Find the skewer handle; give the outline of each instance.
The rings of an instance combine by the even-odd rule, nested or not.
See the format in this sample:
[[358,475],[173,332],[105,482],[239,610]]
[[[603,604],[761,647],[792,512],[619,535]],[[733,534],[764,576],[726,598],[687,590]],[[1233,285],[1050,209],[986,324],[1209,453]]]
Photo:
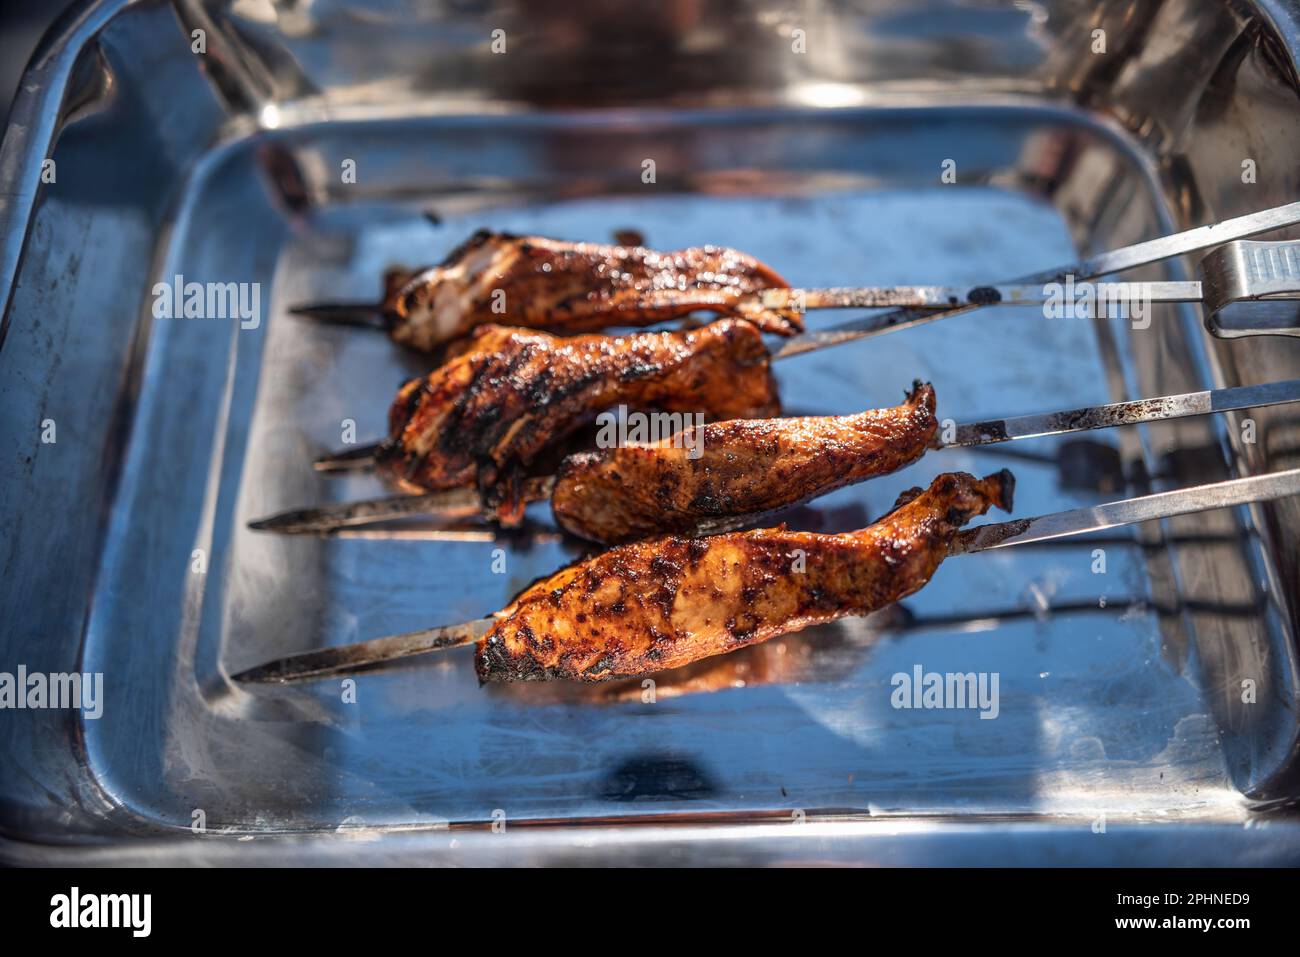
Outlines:
[[1258,335],[1300,336],[1300,241],[1266,242],[1240,240],[1226,244],[1206,256],[1201,265],[1205,299],[1205,325],[1212,334],[1221,338],[1235,338]]

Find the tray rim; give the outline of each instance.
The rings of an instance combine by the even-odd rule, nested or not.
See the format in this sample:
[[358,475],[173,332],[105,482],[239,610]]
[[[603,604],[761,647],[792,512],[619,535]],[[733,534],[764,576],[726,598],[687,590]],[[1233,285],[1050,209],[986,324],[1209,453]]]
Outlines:
[[[59,134],[60,113],[76,61],[98,32],[122,11],[138,4],[139,0],[84,0],[52,27],[28,67],[0,151],[0,172],[10,182],[39,182],[39,165]],[[0,206],[0,226],[5,228],[0,244],[0,304],[3,308],[0,341],[2,349],[10,318],[10,306],[38,194],[38,188],[13,192],[10,201]],[[113,851],[93,844],[43,845],[6,833],[0,835],[0,858],[28,864],[23,849],[48,848],[54,857],[74,848],[88,864],[98,857],[111,857]],[[1300,824],[1275,822],[1287,839],[1278,842],[1280,854],[1288,861],[1300,861]],[[241,135],[233,129],[234,136],[210,145],[202,157],[202,163],[218,162],[227,149],[237,148],[259,133],[255,130]],[[1048,105],[1041,97],[1000,94],[983,101],[976,94],[978,105]],[[649,847],[665,834],[684,827],[700,827],[687,819],[668,825],[652,825],[644,843]],[[1058,824],[1035,817],[1026,821],[998,822],[987,825],[993,829],[1022,830],[1025,826],[1058,828]],[[833,836],[853,841],[879,837],[854,830],[865,821],[849,820]],[[1234,833],[1242,831],[1239,826],[1196,823],[1181,824],[1186,832],[1209,831],[1223,828]],[[555,835],[581,834],[601,825],[594,822],[574,827],[547,828]],[[551,111],[539,119],[547,124],[591,113]],[[266,840],[291,843],[302,836],[282,832],[257,836],[258,844]],[[311,130],[313,122],[282,126],[278,133]],[[1126,141],[1129,135],[1119,124],[1108,119],[1098,126],[1109,126]],[[1275,15],[1271,0],[1259,0],[1258,10]],[[1096,115],[1070,111],[1063,103],[1062,111],[1076,120]],[[907,110],[906,104],[867,104],[872,111],[889,106]],[[183,860],[187,854],[167,848],[166,854]],[[985,828],[984,823],[957,824],[957,828]],[[163,850],[169,842],[139,842]],[[1137,824],[1135,830],[1167,830]],[[39,121],[25,124],[15,122],[26,116]],[[1294,42],[1296,32],[1278,29]],[[554,842],[538,841],[532,844],[554,848]],[[192,169],[184,180],[189,181],[200,171]],[[429,118],[448,119],[446,114]],[[1146,152],[1135,151],[1146,160]]]

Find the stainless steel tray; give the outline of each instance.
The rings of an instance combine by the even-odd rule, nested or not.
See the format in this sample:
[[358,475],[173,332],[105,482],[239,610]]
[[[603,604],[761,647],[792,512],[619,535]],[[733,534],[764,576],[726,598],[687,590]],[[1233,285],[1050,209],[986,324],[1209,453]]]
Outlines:
[[[784,860],[974,861],[1023,837],[1016,861],[1279,862],[1300,860],[1300,834],[1283,809],[1296,794],[1296,503],[1195,517],[1095,541],[954,559],[902,610],[793,636],[659,680],[657,702],[643,703],[640,686],[476,687],[468,651],[358,680],[353,704],[333,684],[247,693],[226,676],[269,656],[482,614],[580,552],[536,509],[534,537],[449,543],[423,534],[287,540],[245,530],[247,519],[286,506],[380,492],[373,479],[322,479],[308,465],[352,420],[361,439],[381,434],[392,389],[424,365],[378,336],[303,322],[284,313],[296,301],[372,293],[386,264],[433,262],[477,226],[596,240],[633,227],[659,248],[716,242],[750,250],[799,285],[984,281],[1015,276],[1167,231],[1294,199],[1295,89],[1291,10],[1265,4],[1250,15],[1198,4],[891,7],[707,5],[688,23],[645,13],[632,33],[602,4],[574,8],[567,31],[550,30],[524,7],[481,4],[88,3],[36,57],[0,159],[6,178],[23,185],[48,153],[58,180],[5,198],[5,336],[0,348],[0,423],[9,457],[0,512],[2,669],[104,672],[106,705],[98,721],[52,711],[0,712],[0,824],[13,860],[239,860],[246,839],[277,848],[246,859],[333,861],[346,837],[355,861]],[[917,376],[936,384],[941,416],[963,420],[1298,375],[1294,341],[1208,341],[1193,310],[1166,306],[1148,330],[991,310],[780,364],[787,411],[834,414],[893,402]],[[1296,462],[1294,412],[1254,413],[1258,442],[1243,445],[1237,423],[1211,420],[929,457],[901,474],[837,493],[788,517],[803,528],[856,528],[941,469],[1015,469],[1022,515]],[[891,675],[914,668],[999,674],[1000,715],[892,709]],[[171,277],[261,284],[262,322],[152,318],[151,286]],[[1108,30],[1108,54],[1088,53],[1096,25]],[[1257,183],[1240,183],[1241,154],[1257,161]],[[488,34],[500,27],[508,53],[487,53]],[[42,445],[38,423],[53,418],[59,441]],[[205,30],[207,54],[190,53],[191,30]],[[507,574],[491,573],[493,548],[506,549]],[[808,53],[790,50],[792,29],[806,29]],[[642,160],[655,159],[657,183],[642,183]],[[1107,550],[1107,573],[1091,572],[1096,547]],[[1186,263],[1147,273],[1176,279]]]

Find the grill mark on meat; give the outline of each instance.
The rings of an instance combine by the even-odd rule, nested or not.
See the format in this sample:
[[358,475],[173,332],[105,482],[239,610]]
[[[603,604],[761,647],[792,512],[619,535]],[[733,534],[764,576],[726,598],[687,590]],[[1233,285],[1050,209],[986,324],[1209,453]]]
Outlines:
[[867,478],[892,472],[922,457],[937,430],[934,390],[927,384],[915,382],[903,405],[849,416],[796,418],[759,421],[727,421],[708,424],[695,438],[699,456],[692,459],[680,434],[653,445],[607,449],[568,457],[559,467],[551,507],[559,525],[575,535],[606,543],[626,542],[653,534],[695,532],[704,521],[767,514]]
[[[792,532],[782,527],[696,539],[661,538],[623,546],[571,566],[524,591],[502,614],[478,646],[475,660],[480,680],[537,680],[559,678],[589,681],[634,676],[687,664],[817,623],[872,612],[922,588],[947,555],[961,525],[995,505],[1009,507],[1013,478],[1005,471],[981,479],[962,473],[939,476],[926,490],[866,529],[840,535]],[[797,547],[808,556],[805,572],[790,573],[785,557]]]
[[[780,408],[760,332],[744,320],[721,320],[699,329],[668,333],[643,333],[620,337],[590,335],[561,339],[542,333],[491,326],[482,328],[468,348],[428,375],[419,387],[407,384],[390,412],[390,443],[396,447],[390,469],[408,489],[433,491],[475,485],[507,525],[523,519],[518,493],[528,466],[538,454],[590,420],[602,410],[618,404],[702,413],[710,418],[774,415]],[[622,374],[630,368],[636,371],[630,381]]]
[[480,230],[451,252],[438,266],[412,274],[386,292],[384,309],[393,339],[429,352],[500,318],[493,310],[498,289],[512,302],[511,319],[517,326],[577,334],[616,325],[647,325],[700,311],[753,320],[765,331],[786,335],[802,330],[802,316],[793,308],[757,309],[742,306],[744,297],[769,289],[789,288],[784,279],[756,259],[725,247],[703,246],[663,254],[646,248],[567,242]]

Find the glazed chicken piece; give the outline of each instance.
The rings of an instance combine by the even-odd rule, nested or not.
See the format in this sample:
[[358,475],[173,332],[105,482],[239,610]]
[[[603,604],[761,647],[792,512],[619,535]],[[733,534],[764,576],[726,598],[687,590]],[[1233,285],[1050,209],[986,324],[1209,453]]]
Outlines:
[[841,487],[899,469],[923,455],[937,428],[933,387],[917,382],[903,405],[846,416],[721,421],[650,445],[618,447],[571,455],[560,465],[551,505],[558,525],[573,534],[603,543],[626,542],[654,534],[717,531],[763,513],[803,502]]
[[424,377],[412,380],[401,389],[390,411],[390,437],[375,459],[407,489],[435,491],[474,485],[504,525],[519,524],[525,506],[523,485],[531,463],[544,449],[609,407],[654,408],[667,412],[700,413],[711,419],[766,417],[779,413],[779,399],[760,331],[747,321],[727,319],[691,330],[622,336],[588,335],[559,338],[545,333],[491,326],[481,327],[468,349]]
[[[854,641],[847,633],[803,632],[786,635],[727,654],[698,660],[682,667],[654,673],[654,699],[660,701],[740,688],[830,680],[844,673],[841,669],[870,655],[870,646]],[[635,702],[646,703],[647,690],[641,676],[597,682],[547,681],[521,682],[493,682],[487,686],[491,694],[528,706]]]
[[[496,323],[572,334],[616,326],[645,326],[702,311],[728,316],[738,315],[737,301],[758,290],[789,287],[773,270],[744,253],[722,247],[706,246],[662,253],[642,247],[563,242],[544,238],[480,231],[450,254],[442,264],[413,274],[389,271],[383,307],[392,339],[429,352],[443,344],[467,335],[480,325]],[[744,315],[766,331],[789,336],[803,327],[800,313],[792,308],[758,308],[750,303]]]
[[966,473],[941,474],[927,489],[906,492],[888,515],[863,530],[839,535],[793,532],[781,527],[692,539],[665,537],[622,546],[571,566],[528,587],[500,616],[476,647],[476,668],[481,681],[563,679],[597,681],[661,671],[765,641],[772,637],[843,617],[864,615],[914,593],[926,583],[949,552],[959,528],[994,505],[1010,511],[1014,480],[1006,470],[980,480]]

